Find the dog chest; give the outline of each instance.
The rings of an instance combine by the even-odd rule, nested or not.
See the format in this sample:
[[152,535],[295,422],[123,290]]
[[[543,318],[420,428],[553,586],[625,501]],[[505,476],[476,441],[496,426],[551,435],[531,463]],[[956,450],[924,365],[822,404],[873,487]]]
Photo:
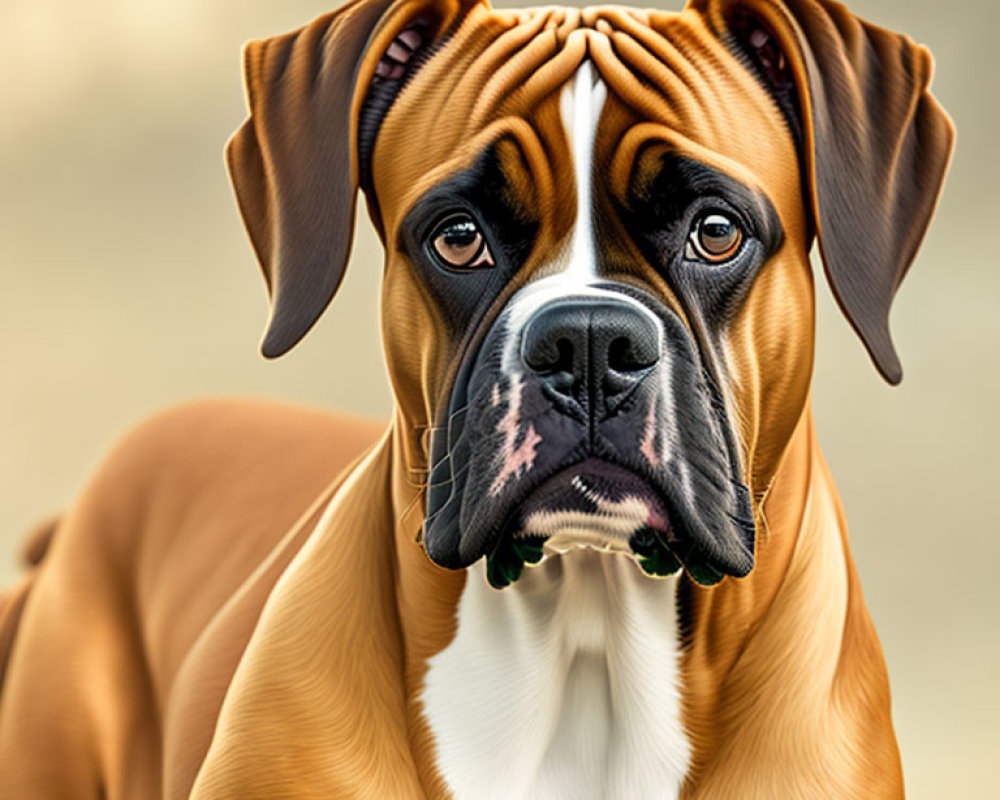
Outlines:
[[676,798],[687,769],[690,749],[681,725],[675,578],[651,581],[629,557],[579,549],[529,569],[517,583],[499,592],[487,584],[480,564],[472,568],[458,610],[458,628],[452,644],[431,659],[422,696],[424,712],[434,738],[438,769],[457,798]]

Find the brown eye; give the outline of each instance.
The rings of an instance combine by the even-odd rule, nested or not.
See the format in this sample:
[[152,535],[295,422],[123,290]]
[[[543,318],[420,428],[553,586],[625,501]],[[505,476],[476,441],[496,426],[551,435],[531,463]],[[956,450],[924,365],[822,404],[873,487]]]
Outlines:
[[733,257],[739,250],[743,241],[743,232],[738,223],[728,215],[716,211],[701,216],[693,227],[688,244],[688,256],[712,263],[721,263]]
[[456,269],[472,269],[495,266],[483,236],[474,220],[468,215],[462,214],[450,217],[437,227],[431,239],[431,250],[443,267]]

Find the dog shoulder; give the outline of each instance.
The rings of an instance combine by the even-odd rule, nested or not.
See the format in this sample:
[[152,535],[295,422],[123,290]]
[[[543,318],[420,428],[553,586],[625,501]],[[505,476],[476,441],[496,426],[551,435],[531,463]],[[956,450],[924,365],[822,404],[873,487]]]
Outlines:
[[[136,572],[136,585],[151,593],[184,575],[203,574],[191,566],[213,567],[212,591],[231,592],[273,547],[319,494],[381,433],[384,423],[271,402],[231,398],[211,398],[173,407],[155,414],[125,434],[102,461],[71,512],[97,514],[103,523],[91,527],[91,546],[101,548]],[[232,571],[232,581],[218,579]]]
[[[0,629],[0,651],[10,650],[8,639],[16,635],[18,643],[3,680],[4,713],[0,715],[0,760],[23,765],[0,776],[0,796],[55,796],[81,784],[95,765],[85,760],[63,774],[53,774],[44,755],[91,752],[88,743],[100,739],[103,748],[119,753],[156,752],[159,739],[137,740],[127,721],[165,707],[178,675],[199,636],[314,503],[381,432],[382,424],[317,411],[246,400],[213,399],[168,409],[135,426],[106,454],[60,519],[47,550],[30,579],[30,597],[22,624],[18,624],[28,582],[10,598],[13,604]],[[214,639],[234,645],[237,658],[261,603],[253,602],[246,625],[236,625],[230,613]],[[211,694],[199,712],[208,732],[213,728],[203,717],[222,700]],[[131,781],[157,781],[138,767]],[[111,705],[97,707],[89,699],[97,693]],[[235,666],[216,658],[219,675]]]

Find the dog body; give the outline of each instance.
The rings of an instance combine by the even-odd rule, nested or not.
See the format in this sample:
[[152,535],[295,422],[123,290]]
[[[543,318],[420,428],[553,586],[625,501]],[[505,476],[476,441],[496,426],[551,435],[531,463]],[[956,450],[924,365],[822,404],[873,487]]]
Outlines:
[[900,797],[903,786],[881,650],[862,598],[835,489],[815,440],[807,390],[812,367],[813,287],[807,252],[817,235],[836,297],[885,377],[901,377],[887,327],[888,306],[928,223],[951,149],[951,125],[928,93],[929,55],[907,40],[860,22],[839,5],[811,0],[698,0],[678,14],[615,8],[507,11],[443,0],[363,1],[245,51],[250,116],[227,151],[238,200],[273,299],[264,354],[281,355],[313,325],[341,281],[359,186],[386,249],[382,326],[396,408],[388,430],[311,413],[221,402],[171,413],[137,431],[112,456],[59,527],[47,556],[6,608],[7,669],[0,706],[0,795],[15,797],[460,797],[531,798]]

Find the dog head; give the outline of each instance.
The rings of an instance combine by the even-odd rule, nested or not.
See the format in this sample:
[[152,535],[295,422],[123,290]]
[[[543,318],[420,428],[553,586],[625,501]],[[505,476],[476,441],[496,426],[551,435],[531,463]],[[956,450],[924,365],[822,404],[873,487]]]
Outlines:
[[464,0],[357,0],[295,33],[247,45],[243,55],[251,116],[230,141],[227,158],[242,213],[270,290],[273,308],[262,351],[271,358],[288,350],[309,330],[337,290],[349,254],[357,188],[361,188],[386,252],[382,309],[385,346],[410,468],[427,470],[423,545],[433,562],[460,569],[486,556],[490,582],[503,587],[545,553],[585,545],[632,554],[651,575],[685,570],[702,585],[752,570],[760,506],[807,401],[813,350],[813,295],[808,253],[815,236],[836,300],[885,379],[896,384],[902,372],[888,329],[889,306],[929,223],[954,138],[948,118],[928,92],[931,56],[907,38],[876,28],[827,0],[693,0],[679,14],[621,8],[502,10]]

